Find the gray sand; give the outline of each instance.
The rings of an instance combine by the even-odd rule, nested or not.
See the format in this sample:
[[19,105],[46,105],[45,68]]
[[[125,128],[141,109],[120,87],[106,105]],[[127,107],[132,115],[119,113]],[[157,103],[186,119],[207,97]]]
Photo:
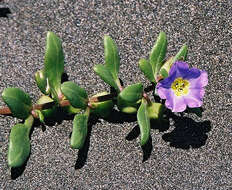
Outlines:
[[[166,32],[168,39],[168,56],[174,55],[185,42],[189,46],[188,63],[192,66],[207,71],[209,75],[209,84],[206,89],[203,107],[205,111],[201,120],[192,114],[185,114],[181,121],[176,115],[169,119],[171,124],[168,128],[154,125],[151,131],[152,141],[152,147],[148,147],[145,154],[139,144],[139,138],[129,134],[138,125],[134,117],[128,118],[115,112],[111,120],[106,121],[102,119],[92,121],[90,127],[91,133],[85,150],[80,152],[71,149],[69,143],[69,137],[72,127],[72,120],[66,120],[47,127],[43,132],[40,127],[35,127],[31,139],[31,154],[24,171],[11,171],[7,165],[8,138],[11,126],[20,121],[9,116],[0,116],[0,189],[125,189],[232,189],[232,174],[231,170],[232,160],[232,106],[231,102],[232,88],[232,56],[231,51],[232,43],[232,1],[215,0],[203,1],[183,1],[179,0],[165,1],[140,0],[136,1],[111,0],[107,1],[62,0],[28,0],[5,0],[0,3],[0,8],[6,7],[10,9],[11,13],[8,18],[0,17],[0,93],[7,87],[18,87],[29,93],[35,102],[41,96],[34,80],[34,73],[43,67],[46,35],[47,31],[53,31],[62,39],[65,56],[65,68],[70,80],[75,82],[87,90],[90,95],[105,90],[109,90],[108,86],[95,74],[92,68],[95,64],[104,63],[103,37],[106,33],[113,38],[118,46],[121,60],[120,77],[123,81],[125,86],[141,81],[147,86],[148,82],[138,68],[138,62],[141,57],[146,58],[161,30]],[[1,99],[0,106],[5,105]]]

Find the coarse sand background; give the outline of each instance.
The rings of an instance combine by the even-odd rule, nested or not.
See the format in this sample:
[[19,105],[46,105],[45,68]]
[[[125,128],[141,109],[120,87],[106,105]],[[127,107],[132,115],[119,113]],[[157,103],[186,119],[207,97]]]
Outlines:
[[[89,135],[84,150],[80,151],[71,149],[69,144],[72,127],[72,120],[66,120],[47,126],[43,131],[39,126],[35,127],[31,137],[31,154],[24,169],[11,171],[7,164],[8,139],[11,127],[20,121],[9,116],[0,116],[0,190],[29,189],[33,190],[50,189],[147,189],[179,189],[183,190],[194,189],[232,189],[232,74],[232,1],[215,0],[203,1],[173,0],[156,1],[146,0],[131,1],[127,0],[95,0],[91,1],[77,0],[2,0],[0,4],[0,8],[9,8],[11,13],[7,17],[0,17],[0,92],[9,87],[18,87],[29,93],[34,102],[41,96],[34,80],[34,73],[43,67],[46,37],[47,31],[53,31],[61,38],[65,55],[65,70],[68,75],[68,79],[77,83],[88,91],[89,95],[110,89],[94,72],[93,65],[104,63],[103,37],[106,33],[114,39],[119,49],[121,61],[120,72],[119,76],[126,86],[141,81],[145,86],[149,84],[138,67],[138,59],[147,57],[160,31],[164,31],[167,35],[168,41],[168,56],[174,55],[185,42],[189,46],[188,63],[192,66],[207,71],[209,75],[209,83],[207,87],[203,106],[204,110],[203,117],[199,118],[192,114],[185,114],[182,118],[177,114],[173,114],[170,118],[170,126],[152,125],[151,135],[152,140],[144,150],[140,147],[136,117],[123,115],[115,110],[109,120],[91,120],[89,127]],[[0,106],[5,106],[1,98]]]

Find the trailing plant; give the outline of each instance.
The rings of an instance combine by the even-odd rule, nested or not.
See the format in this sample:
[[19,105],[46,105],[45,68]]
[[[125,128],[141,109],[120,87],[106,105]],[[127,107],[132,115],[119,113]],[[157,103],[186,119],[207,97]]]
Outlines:
[[[73,127],[70,142],[71,148],[80,150],[83,146],[87,135],[88,127],[88,121],[91,114],[103,118],[109,117],[115,105],[122,112],[129,114],[136,114],[141,136],[140,141],[141,146],[146,145],[150,136],[150,120],[157,120],[162,123],[164,120],[164,115],[167,108],[175,112],[182,112],[187,109],[201,117],[201,111],[202,101],[204,94],[204,88],[208,82],[207,72],[193,68],[189,68],[188,64],[184,62],[187,56],[187,46],[184,44],[176,55],[167,59],[165,57],[167,49],[167,40],[165,32],[160,32],[157,40],[151,51],[148,59],[140,59],[139,63],[139,67],[151,84],[155,101],[152,101],[145,90],[141,82],[124,87],[118,76],[120,64],[120,60],[117,47],[113,40],[108,36],[104,36],[104,46],[105,64],[94,65],[94,70],[101,79],[114,89],[111,93],[105,91],[95,95],[89,96],[84,88],[71,81],[61,82],[61,78],[64,71],[64,54],[62,48],[61,40],[52,32],[48,32],[47,35],[44,68],[36,72],[35,79],[38,87],[43,94],[34,106],[33,106],[30,96],[19,88],[6,88],[2,93],[2,98],[8,107],[0,108],[0,114],[11,114],[15,117],[24,121],[12,127],[9,138],[8,159],[8,165],[11,167],[17,167],[22,166],[29,156],[30,150],[30,132],[35,120],[39,120],[43,125],[47,119],[57,117],[58,110],[62,109],[64,114],[74,114]],[[164,105],[164,101],[157,100],[157,96],[166,100]]]

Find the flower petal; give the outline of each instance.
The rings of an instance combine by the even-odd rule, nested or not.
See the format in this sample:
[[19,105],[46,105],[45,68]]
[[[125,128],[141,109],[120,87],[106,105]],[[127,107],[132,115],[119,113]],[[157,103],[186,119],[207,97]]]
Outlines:
[[158,83],[157,86],[157,92],[160,98],[163,99],[167,99],[165,98],[169,97],[169,94],[171,90],[170,88],[166,88],[161,85],[163,84]]
[[180,61],[176,61],[172,66],[169,73],[169,76],[175,74],[173,73],[178,72],[176,73],[177,77],[183,76],[180,74],[187,73],[189,69],[189,68],[188,64],[184,62]]
[[171,75],[170,75],[166,78],[160,81],[157,85],[157,86],[161,86],[165,88],[170,88],[171,86],[171,85],[175,79],[176,77],[176,72],[175,72]]
[[192,68],[187,71],[189,72],[183,73],[182,74],[183,78],[187,80],[198,78],[201,74],[201,71],[199,69],[195,68]]
[[202,101],[205,91],[202,87],[201,89],[188,89],[190,90],[187,96],[184,96],[185,103],[189,106],[187,107],[193,108],[197,107],[201,107],[203,102]]
[[201,71],[201,73],[199,77],[197,78],[189,79],[190,83],[190,89],[199,89],[205,87],[208,83],[208,75],[206,71]]
[[166,107],[172,110],[172,112],[182,112],[186,109],[186,105],[185,101],[183,97],[177,97],[172,91],[167,98],[165,103]]

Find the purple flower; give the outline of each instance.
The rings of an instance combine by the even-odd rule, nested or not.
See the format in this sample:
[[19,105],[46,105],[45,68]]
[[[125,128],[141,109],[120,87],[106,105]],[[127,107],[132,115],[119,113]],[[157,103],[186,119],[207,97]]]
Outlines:
[[157,92],[161,99],[166,99],[165,106],[173,111],[171,112],[183,112],[187,106],[191,108],[200,107],[202,106],[202,100],[205,92],[204,88],[208,83],[208,76],[206,71],[202,71],[198,69],[194,68],[189,68],[188,64],[184,62],[178,61],[173,64],[170,70],[168,77],[158,83],[156,87]]

